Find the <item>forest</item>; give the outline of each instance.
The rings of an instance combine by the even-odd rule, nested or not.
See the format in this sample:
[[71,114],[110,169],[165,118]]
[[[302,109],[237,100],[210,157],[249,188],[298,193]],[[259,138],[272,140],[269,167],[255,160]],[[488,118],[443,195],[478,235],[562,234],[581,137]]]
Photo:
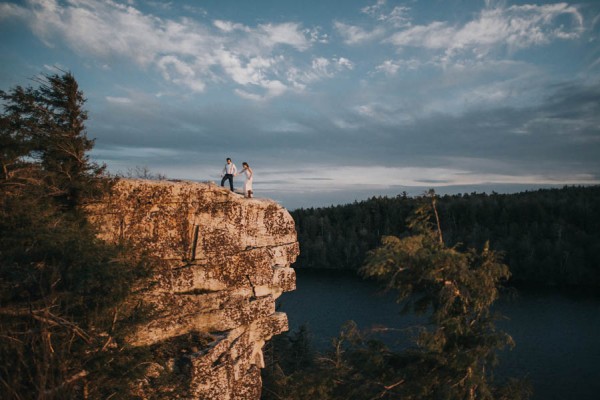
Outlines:
[[[459,248],[482,248],[488,240],[492,249],[502,254],[512,273],[511,283],[565,286],[600,286],[600,186],[566,186],[560,189],[544,189],[513,194],[479,193],[445,195],[438,198],[439,215],[445,244]],[[403,236],[407,230],[406,220],[422,201],[424,196],[410,197],[404,193],[394,197],[373,197],[368,200],[323,208],[298,209],[291,212],[296,224],[301,252],[294,268],[360,269],[368,252],[380,245],[381,237],[387,235]]]

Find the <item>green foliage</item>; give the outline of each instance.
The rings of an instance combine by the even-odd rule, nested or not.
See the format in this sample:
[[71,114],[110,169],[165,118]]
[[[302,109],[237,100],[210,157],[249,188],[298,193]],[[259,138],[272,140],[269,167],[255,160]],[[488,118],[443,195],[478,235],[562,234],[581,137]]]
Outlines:
[[[274,342],[275,352],[285,356],[275,357],[265,381],[264,399],[286,399],[290,400],[310,398],[329,399],[512,399],[528,399],[532,392],[523,381],[511,380],[501,386],[494,381],[493,369],[496,364],[496,351],[513,344],[510,336],[496,330],[490,308],[499,295],[499,286],[511,276],[508,268],[487,245],[479,252],[472,249],[461,251],[454,247],[447,247],[442,240],[440,224],[435,208],[435,195],[431,193],[432,202],[417,208],[407,223],[413,234],[402,237],[383,236],[381,246],[370,252],[361,272],[365,277],[376,278],[398,294],[398,298],[407,304],[407,310],[428,315],[430,324],[421,327],[413,345],[400,352],[391,350],[379,341],[369,339],[352,321],[346,324],[328,352],[314,357],[313,361],[304,363],[305,367],[284,368],[292,339]],[[301,331],[296,335],[307,335]]]
[[[511,266],[511,281],[557,285],[600,285],[600,233],[596,225],[600,218],[600,186],[585,187],[566,187],[562,189],[550,189],[514,194],[466,194],[439,197],[437,203],[445,243],[451,246],[462,244],[466,248],[482,248],[488,239],[492,250],[503,253],[507,264]],[[301,252],[295,267],[306,268],[359,269],[365,259],[367,252],[377,247],[381,236],[401,236],[408,228],[406,220],[419,206],[421,198],[410,198],[404,195],[393,198],[377,197],[347,205],[313,209],[299,209],[292,212],[296,225]]]
[[[4,112],[1,118],[0,142],[7,145],[0,156],[5,180],[10,181],[20,177],[24,179],[43,179],[43,186],[47,192],[64,206],[73,209],[83,202],[87,197],[97,195],[103,188],[103,175],[104,167],[91,162],[87,153],[93,148],[94,141],[87,138],[85,128],[87,113],[83,107],[85,100],[72,73],[65,73],[61,75],[46,75],[38,81],[39,88],[23,88],[18,86],[9,92],[0,91],[0,98],[4,103]],[[32,169],[36,170],[37,174],[33,174]]]
[[415,206],[412,200],[404,195],[394,198],[376,197],[364,202],[325,208],[298,209],[291,212],[295,221],[301,252],[296,263],[296,268],[307,268],[358,269],[362,263],[367,252],[377,246],[382,235],[398,234],[406,229],[405,221],[408,215],[414,210]]
[[[85,137],[83,97],[73,76],[67,74],[46,76],[38,88],[15,88],[9,93],[1,92],[0,96],[4,102],[4,111],[0,118],[0,141],[4,146],[0,154],[3,171],[0,181],[0,341],[0,399],[105,398],[104,386],[115,393],[139,373],[139,369],[129,368],[131,363],[139,364],[137,351],[120,348],[118,343],[126,327],[123,322],[136,312],[136,305],[124,302],[133,285],[148,273],[150,265],[143,257],[134,257],[125,243],[114,245],[100,241],[86,218],[84,205],[98,196],[112,183],[102,175],[102,168],[90,162],[87,153],[94,143]],[[123,371],[119,377],[112,376],[111,371]]]
[[496,331],[489,309],[499,295],[499,285],[510,277],[509,269],[489,247],[487,243],[481,252],[470,249],[461,252],[444,244],[439,230],[433,229],[434,224],[426,217],[435,215],[435,202],[417,210],[409,225],[416,234],[405,238],[384,237],[381,246],[370,253],[361,272],[367,277],[377,278],[399,294],[399,300],[406,300],[413,310],[430,315],[432,326],[428,329],[423,329],[417,341],[417,351],[413,354],[419,358],[415,365],[423,364],[435,372],[423,371],[412,375],[411,382],[418,378],[422,392],[417,398],[453,399],[464,398],[492,398],[493,389],[489,384],[491,377],[490,372],[496,361],[496,351],[513,342],[509,335]]

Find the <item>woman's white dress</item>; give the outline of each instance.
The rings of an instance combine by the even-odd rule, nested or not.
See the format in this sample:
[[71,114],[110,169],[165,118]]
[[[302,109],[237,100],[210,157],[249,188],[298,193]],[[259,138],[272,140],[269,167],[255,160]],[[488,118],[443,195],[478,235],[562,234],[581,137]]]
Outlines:
[[249,171],[251,170],[245,169],[240,173],[244,174],[246,179],[244,183],[244,193],[247,194],[248,192],[254,190],[252,189],[253,177],[253,173]]

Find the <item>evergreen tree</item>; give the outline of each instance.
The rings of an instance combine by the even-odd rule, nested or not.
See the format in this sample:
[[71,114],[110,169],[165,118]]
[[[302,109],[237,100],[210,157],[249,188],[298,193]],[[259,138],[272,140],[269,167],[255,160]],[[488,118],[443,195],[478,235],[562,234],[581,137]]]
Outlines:
[[34,93],[32,88],[25,89],[19,86],[9,93],[0,90],[0,98],[4,103],[4,111],[0,116],[0,162],[2,166],[2,175],[0,179],[7,181],[11,180],[20,171],[28,167],[32,164],[26,161],[25,158],[34,156],[33,151],[35,146],[34,142],[38,129],[38,121],[36,121],[36,105]]
[[500,261],[499,255],[491,250],[487,242],[481,253],[471,249],[462,251],[444,244],[434,192],[429,193],[430,202],[420,207],[408,223],[413,235],[402,238],[391,236],[383,237],[381,246],[370,253],[361,271],[365,276],[379,279],[398,293],[398,301],[407,301],[407,309],[430,315],[431,325],[422,329],[416,343],[417,347],[404,354],[412,360],[404,366],[397,381],[402,383],[385,390],[407,399],[494,399],[501,390],[493,385],[493,368],[496,362],[496,352],[503,347],[513,344],[510,336],[496,330],[490,308],[499,295],[499,285],[511,276],[508,267]]
[[[131,357],[131,352],[118,346],[125,325],[121,322],[127,319],[135,308],[123,302],[133,284],[147,272],[146,260],[136,257],[125,244],[111,245],[97,239],[96,231],[87,221],[83,205],[111,181],[102,175],[102,169],[90,161],[87,154],[94,143],[85,136],[83,97],[72,74],[46,76],[38,88],[17,87],[9,92],[0,92],[5,107],[0,117],[0,133],[2,173],[0,180],[0,338],[0,399],[105,398],[127,384],[128,377],[137,370],[123,367]],[[113,371],[120,373],[119,377],[111,376]]]
[[93,147],[94,141],[87,138],[84,124],[87,119],[87,111],[83,108],[85,101],[83,94],[79,89],[77,82],[71,73],[66,73],[62,75],[48,75],[36,93],[36,101],[41,105],[40,110],[44,115],[40,118],[48,123],[38,136],[41,155],[42,167],[49,173],[50,185],[56,191],[56,195],[62,199],[69,207],[74,207],[79,203],[81,195],[90,195],[90,191],[96,190],[95,179],[103,173],[104,168],[92,163],[89,158],[88,153]]
[[0,97],[4,102],[4,114],[1,121],[1,140],[6,146],[2,156],[2,162],[5,180],[9,178],[9,172],[17,165],[30,167],[34,166],[43,171],[45,189],[68,208],[74,209],[88,197],[99,193],[103,176],[104,166],[99,166],[91,161],[88,154],[95,142],[87,137],[85,126],[87,112],[84,108],[85,99],[73,75],[67,72],[61,75],[45,75],[38,80],[39,88],[23,88],[18,86],[10,92],[0,92]]

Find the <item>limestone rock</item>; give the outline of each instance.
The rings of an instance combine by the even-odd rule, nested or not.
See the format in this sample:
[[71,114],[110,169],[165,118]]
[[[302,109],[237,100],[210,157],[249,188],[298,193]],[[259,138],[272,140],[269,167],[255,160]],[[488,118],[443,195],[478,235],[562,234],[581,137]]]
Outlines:
[[[185,351],[187,366],[186,398],[201,399],[259,399],[261,391],[260,368],[264,367],[262,347],[272,336],[288,329],[287,315],[275,311],[275,299],[284,292],[295,289],[295,274],[291,266],[299,252],[294,222],[289,213],[275,202],[264,199],[248,199],[213,184],[138,180],[120,180],[103,202],[90,206],[92,219],[100,229],[101,238],[109,241],[128,240],[161,261],[163,266],[141,287],[136,289],[136,297],[151,309],[151,320],[136,325],[126,340],[133,346],[151,346],[191,334],[202,335],[210,342],[200,350],[191,342]],[[148,384],[140,384],[140,393],[151,396],[157,389]]]

